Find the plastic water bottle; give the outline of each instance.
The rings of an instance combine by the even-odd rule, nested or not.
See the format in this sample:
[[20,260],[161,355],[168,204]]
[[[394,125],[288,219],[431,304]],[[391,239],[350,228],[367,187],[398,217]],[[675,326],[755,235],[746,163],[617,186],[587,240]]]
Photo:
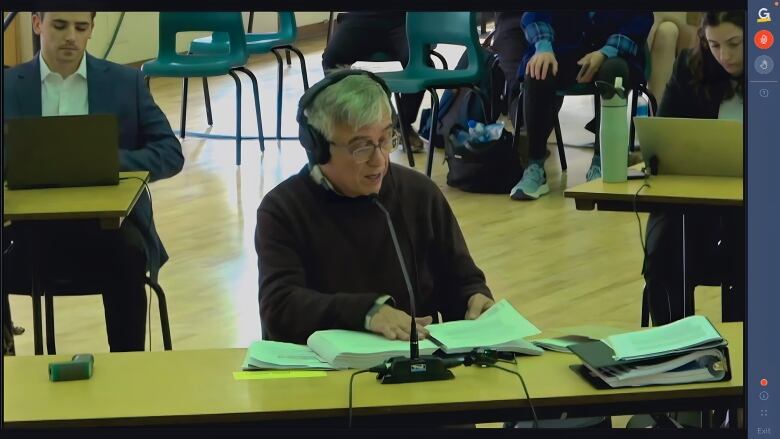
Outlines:
[[627,94],[623,84],[623,77],[616,77],[614,85],[601,81],[595,82],[601,97],[601,115],[599,136],[600,140],[602,181],[607,182],[623,182],[627,181],[629,124],[627,113]]
[[469,139],[473,142],[484,142],[486,138],[485,126],[481,123],[470,119],[468,123],[469,127]]
[[498,122],[486,126],[485,128],[487,133],[487,140],[489,141],[498,140],[501,136],[503,132],[504,128],[504,122]]

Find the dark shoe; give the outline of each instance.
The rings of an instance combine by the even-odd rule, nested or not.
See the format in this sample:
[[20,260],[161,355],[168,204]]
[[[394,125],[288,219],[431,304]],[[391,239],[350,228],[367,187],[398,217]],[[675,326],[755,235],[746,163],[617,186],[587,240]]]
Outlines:
[[[415,130],[409,128],[408,132],[409,134],[409,142],[411,146],[412,153],[420,153],[425,151],[424,146],[424,141]],[[405,148],[402,149],[405,151]]]

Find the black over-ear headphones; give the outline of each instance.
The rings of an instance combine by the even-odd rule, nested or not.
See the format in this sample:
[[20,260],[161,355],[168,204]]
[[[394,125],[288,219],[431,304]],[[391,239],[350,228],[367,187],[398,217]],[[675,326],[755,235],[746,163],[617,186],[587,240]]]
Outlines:
[[[374,73],[368,71],[357,69],[345,69],[329,74],[323,79],[312,86],[304,93],[299,102],[299,106],[296,120],[299,125],[299,141],[306,150],[310,163],[322,164],[327,163],[330,159],[330,151],[329,142],[320,131],[309,124],[305,111],[311,104],[319,93],[330,86],[349,76],[358,75],[363,75],[367,76],[379,84],[386,93],[389,101],[393,94],[382,79]],[[395,124],[397,117],[391,101],[390,106],[392,114],[393,122]]]

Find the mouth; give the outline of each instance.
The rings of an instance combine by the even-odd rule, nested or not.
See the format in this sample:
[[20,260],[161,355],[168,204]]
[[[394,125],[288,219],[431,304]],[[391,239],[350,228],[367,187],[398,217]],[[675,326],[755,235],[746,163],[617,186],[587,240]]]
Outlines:
[[364,176],[364,177],[372,183],[376,183],[380,181],[381,181],[382,174],[381,173],[377,173],[375,174],[371,174]]

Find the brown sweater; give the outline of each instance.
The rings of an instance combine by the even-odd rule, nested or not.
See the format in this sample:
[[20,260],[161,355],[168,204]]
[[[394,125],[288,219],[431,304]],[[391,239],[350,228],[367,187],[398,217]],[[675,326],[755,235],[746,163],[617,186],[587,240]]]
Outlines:
[[[364,330],[365,315],[378,297],[388,294],[394,298],[397,308],[409,312],[408,294],[384,213],[366,197],[343,197],[316,184],[309,175],[307,166],[300,173],[284,181],[265,196],[258,210],[255,243],[258,254],[260,315],[266,339],[304,344],[313,332],[324,329]],[[490,296],[483,273],[473,262],[457,222],[445,198],[436,185],[424,175],[392,163],[377,197],[391,214],[415,295],[418,317],[432,315],[435,322],[439,311],[445,321],[463,319],[469,296],[479,292]]]

